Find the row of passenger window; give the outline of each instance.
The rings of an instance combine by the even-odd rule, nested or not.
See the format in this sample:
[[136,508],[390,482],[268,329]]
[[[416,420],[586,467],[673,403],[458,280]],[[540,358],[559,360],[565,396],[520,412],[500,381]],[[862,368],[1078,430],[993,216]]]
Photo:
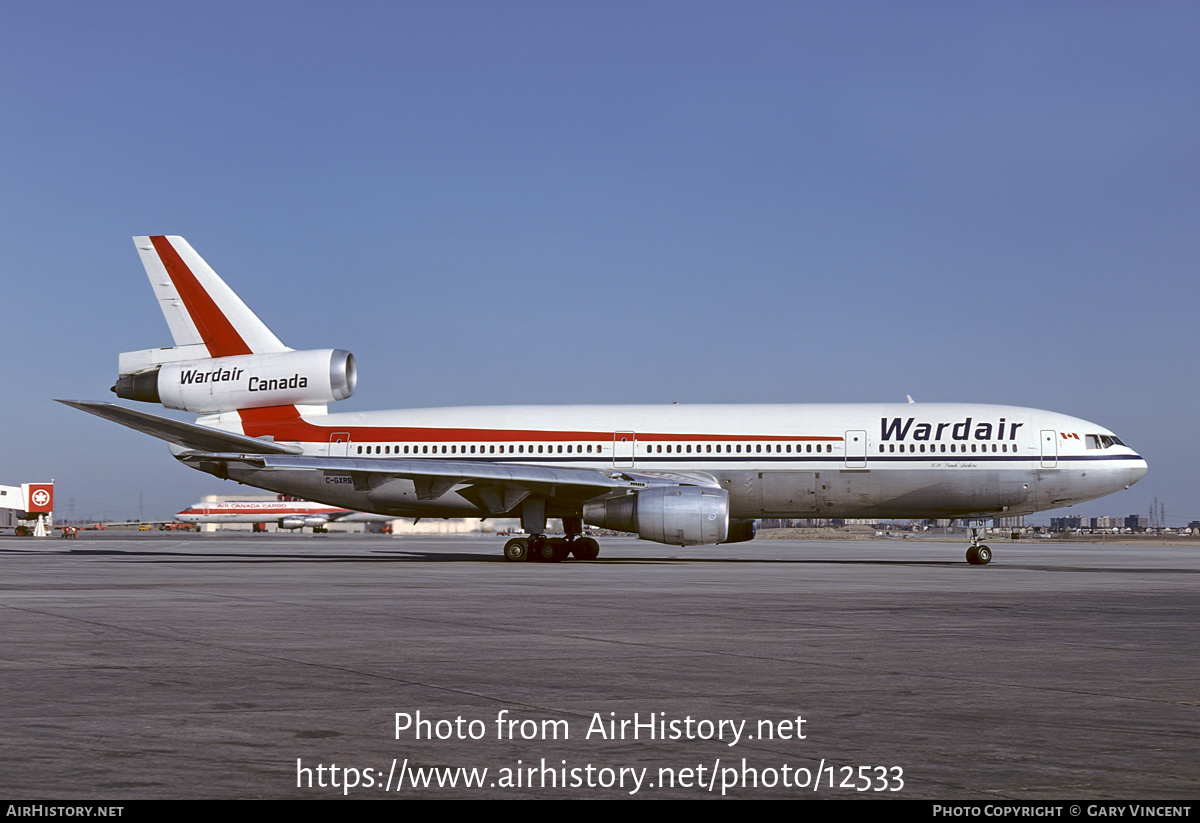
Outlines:
[[[719,444],[696,444],[693,451],[693,445],[674,445],[674,452],[671,444],[644,444],[644,453],[664,453],[665,447],[665,453],[743,453],[743,444]],[[793,444],[745,444],[744,453],[793,453]],[[833,453],[833,444],[810,444],[795,444],[795,453]]]
[[[879,449],[880,454],[885,453],[885,447],[888,453],[900,452],[917,453],[923,453],[927,451],[926,444],[885,444],[880,444]],[[946,444],[928,444],[928,452],[933,453],[938,452],[940,447],[940,452],[960,453],[967,453],[967,444],[962,444],[962,450],[955,449],[958,444],[949,444],[949,451]],[[970,448],[970,453],[987,453],[989,444],[979,444],[971,443]],[[993,453],[1009,451],[1009,444],[1005,443],[998,446],[992,442],[990,450]],[[1017,452],[1017,445],[1012,443],[1012,452]]]
[[[536,452],[533,445],[485,445],[419,445],[412,445],[394,445],[356,446],[358,454],[456,454],[536,454],[555,453],[555,446],[537,445]],[[602,454],[602,446],[585,445],[568,444],[557,446],[557,454]]]
[[[450,454],[482,455],[507,454],[603,454],[603,447],[599,445],[568,444],[548,445],[543,444],[475,445],[390,445],[357,445],[357,454],[409,455]],[[702,454],[723,453],[732,454],[793,453],[793,444],[745,444],[744,449],[742,444],[642,444],[642,454]],[[833,453],[833,444],[809,444],[795,444],[794,454]]]

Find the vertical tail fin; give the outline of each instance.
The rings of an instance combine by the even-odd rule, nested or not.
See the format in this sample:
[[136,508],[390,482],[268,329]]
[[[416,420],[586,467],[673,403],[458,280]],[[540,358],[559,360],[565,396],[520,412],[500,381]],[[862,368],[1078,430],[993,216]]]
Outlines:
[[297,416],[296,405],[318,407],[352,395],[357,380],[353,355],[341,349],[294,351],[283,344],[181,236],[140,236],[133,239],[174,339],[175,347],[121,353],[118,360],[118,379],[112,390],[122,399],[158,403],[169,408],[211,414],[252,409],[278,408],[276,415]]
[[209,357],[282,352],[290,351],[267,327],[183,238],[178,236],[138,236],[134,241],[177,347],[205,346]]

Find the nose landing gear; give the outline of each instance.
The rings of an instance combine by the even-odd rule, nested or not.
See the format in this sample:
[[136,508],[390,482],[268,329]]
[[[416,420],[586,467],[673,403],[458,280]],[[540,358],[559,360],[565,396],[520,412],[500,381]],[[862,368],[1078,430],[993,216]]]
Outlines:
[[980,533],[983,528],[972,526],[970,528],[971,535],[970,544],[966,552],[966,559],[969,564],[974,565],[987,565],[992,560],[992,552],[988,546],[980,544]]
[[990,548],[985,545],[972,546],[967,549],[966,556],[967,562],[972,565],[986,565],[990,562],[992,554]]

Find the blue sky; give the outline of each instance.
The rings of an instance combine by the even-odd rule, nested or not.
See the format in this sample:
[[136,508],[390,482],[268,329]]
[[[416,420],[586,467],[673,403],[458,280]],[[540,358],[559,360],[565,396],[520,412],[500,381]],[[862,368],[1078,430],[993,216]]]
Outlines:
[[1129,492],[1070,510],[1082,514],[1145,513],[1156,496],[1173,522],[1200,519],[1196,321],[1200,251],[1200,8],[1186,3],[482,3],[141,3],[9,2],[0,7],[0,262],[6,287],[2,483],[55,477],[60,515],[165,517],[204,494],[235,488],[177,465],[158,442],[50,402],[53,397],[110,399],[117,353],[170,343],[129,237],[136,234],[184,234],[289,346],[350,348],[360,362],[359,392],[338,409],[518,403],[650,402],[982,401],[1055,409],[1106,425],[1148,457],[1151,473]]

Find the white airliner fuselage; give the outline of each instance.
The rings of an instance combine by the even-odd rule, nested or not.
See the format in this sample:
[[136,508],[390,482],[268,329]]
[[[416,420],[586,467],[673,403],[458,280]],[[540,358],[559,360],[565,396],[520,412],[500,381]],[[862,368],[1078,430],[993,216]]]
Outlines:
[[[277,442],[294,442],[307,456],[348,458],[368,471],[374,462],[418,460],[568,467],[627,473],[703,473],[729,494],[730,517],[939,518],[1014,516],[1075,504],[1124,489],[1145,475],[1146,463],[1102,426],[1057,413],[1004,405],[913,404],[519,407],[456,408],[317,415],[263,427],[243,420],[244,433],[258,438],[270,430]],[[411,481],[358,489],[345,477],[334,472],[311,478],[311,495],[359,509],[365,495],[373,509],[399,515],[451,517],[479,515],[476,505],[458,494],[423,502]],[[257,473],[252,484],[270,488],[270,478]]]
[[175,521],[198,524],[276,524],[283,529],[298,529],[306,527],[322,530],[329,522],[385,522],[389,517],[368,514],[337,506],[303,500],[282,499],[278,500],[252,500],[196,503],[175,515]]
[[[72,405],[166,440],[179,460],[213,475],[346,509],[409,517],[520,517],[530,539],[516,538],[504,547],[508,559],[595,558],[599,545],[581,534],[584,522],[675,545],[702,545],[752,539],[759,518],[979,518],[1023,515],[1098,498],[1136,483],[1146,472],[1146,462],[1105,428],[1078,418],[1029,408],[957,403],[782,405],[488,407],[329,414],[326,404],[352,395],[358,378],[353,356],[342,350],[294,351],[283,345],[181,237],[134,238],[177,346],[122,354],[115,392],[121,397],[200,413],[194,425],[111,404],[75,401]],[[968,561],[986,565],[992,555],[973,528]],[[548,517],[562,517],[566,540],[545,538]]]

